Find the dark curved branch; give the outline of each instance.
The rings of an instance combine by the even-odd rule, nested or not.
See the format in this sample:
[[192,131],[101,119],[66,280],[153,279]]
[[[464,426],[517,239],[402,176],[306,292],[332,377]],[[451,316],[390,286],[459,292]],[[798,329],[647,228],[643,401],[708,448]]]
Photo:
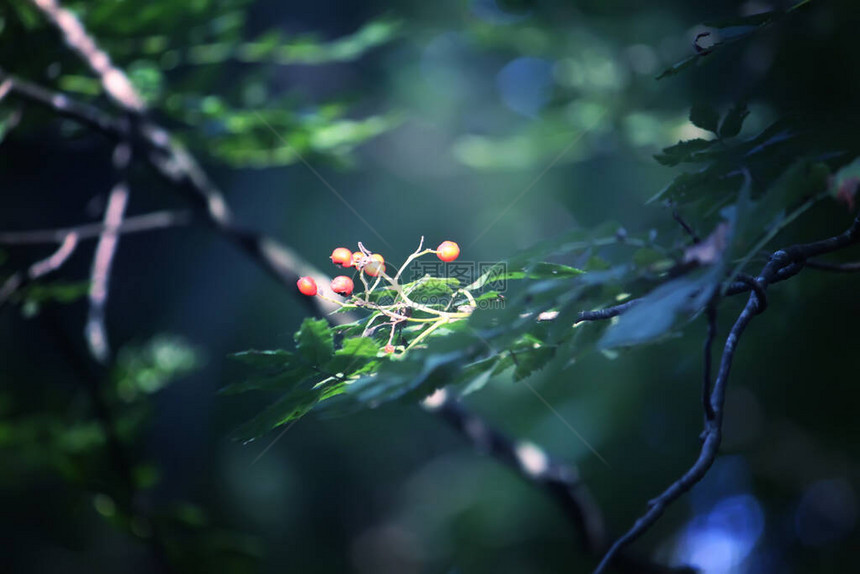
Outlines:
[[[703,478],[716,458],[722,436],[723,411],[728,380],[739,339],[753,318],[764,310],[764,301],[757,290],[747,285],[753,291],[727,337],[718,372],[710,398],[713,418],[706,421],[700,454],[690,469],[658,496],[649,502],[647,511],[634,523],[633,527],[612,545],[596,569],[595,574],[603,573],[617,554],[638,538],[659,519],[668,506]],[[754,282],[765,292],[769,285],[780,277],[781,271],[795,267],[804,265],[809,258],[833,252],[860,242],[860,215],[847,230],[839,235],[812,243],[796,245],[774,252]],[[783,280],[787,272],[782,274]]]
[[581,312],[578,318],[574,321],[574,325],[583,322],[606,320],[613,318],[622,314],[638,303],[641,299],[637,298],[618,305],[598,310],[586,311]]
[[[316,276],[320,284],[328,284],[327,278],[290,249],[268,237],[236,226],[230,209],[223,196],[189,152],[176,142],[167,131],[146,120],[122,122],[96,108],[15,78],[0,75],[9,85],[10,93],[42,106],[93,129],[119,143],[131,140],[136,154],[145,159],[160,177],[191,200],[196,212],[218,233],[241,248],[250,258],[291,290],[300,275]],[[462,433],[474,444],[518,471],[523,476],[549,492],[578,527],[584,545],[591,554],[599,554],[606,546],[601,512],[585,488],[579,481],[576,470],[546,458],[538,447],[513,441],[458,404],[448,400],[436,413]],[[161,215],[147,220],[114,218],[99,225],[81,226],[80,231],[89,237],[100,236],[100,243],[123,232],[170,225],[175,222],[175,218]],[[0,242],[24,243],[56,240],[58,230],[0,234]],[[618,307],[584,314],[580,320],[594,320],[618,315],[635,302],[628,302]],[[67,31],[56,20],[56,3],[52,0],[32,0],[44,6],[71,46]],[[667,572],[661,567],[636,565],[629,572]],[[477,444],[476,429],[481,429],[489,441],[485,444]],[[86,50],[75,48],[86,60],[97,47],[93,44]],[[119,104],[127,111],[131,110],[120,99]],[[320,298],[309,301],[324,303]]]
[[679,211],[676,206],[672,205],[672,214],[673,218],[683,229],[690,237],[694,245],[700,243],[701,239],[698,235],[693,229],[691,225],[682,217]]

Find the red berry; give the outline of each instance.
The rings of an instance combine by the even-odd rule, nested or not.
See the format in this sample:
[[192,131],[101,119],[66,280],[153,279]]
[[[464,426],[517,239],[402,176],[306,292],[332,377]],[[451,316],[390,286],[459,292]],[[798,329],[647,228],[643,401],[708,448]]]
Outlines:
[[339,247],[334,249],[330,258],[334,264],[343,266],[344,267],[349,267],[353,265],[352,252],[348,249],[344,247]]
[[308,296],[313,296],[317,294],[317,285],[314,279],[310,277],[306,276],[300,278],[297,282],[298,289],[301,293]]
[[439,259],[445,262],[450,262],[456,260],[460,253],[460,249],[457,243],[450,241],[444,241],[437,248],[436,252]]
[[389,344],[388,344],[383,348],[384,352],[389,354],[394,352],[395,349],[393,345]]
[[331,288],[334,292],[345,296],[349,296],[353,292],[354,286],[353,280],[346,276],[336,276],[331,282]]
[[364,265],[363,270],[367,275],[374,277],[378,276],[380,273],[384,273],[386,268],[384,264],[384,258],[380,254],[374,253],[368,259]]

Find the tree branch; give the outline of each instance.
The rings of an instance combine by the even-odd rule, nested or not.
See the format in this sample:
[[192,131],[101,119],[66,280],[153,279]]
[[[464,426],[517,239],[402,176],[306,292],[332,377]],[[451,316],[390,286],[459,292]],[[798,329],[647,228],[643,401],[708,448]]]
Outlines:
[[[697,459],[690,469],[658,496],[650,501],[646,513],[641,516],[628,531],[611,546],[596,569],[595,574],[603,573],[610,563],[619,552],[638,538],[659,519],[668,506],[703,478],[716,458],[722,436],[723,410],[728,380],[739,339],[753,318],[764,310],[766,304],[757,288],[752,293],[727,337],[718,372],[710,398],[710,403],[713,410],[713,418],[706,421],[703,437],[704,442]],[[770,284],[780,277],[780,271],[806,263],[809,258],[833,252],[860,242],[860,215],[850,227],[840,235],[812,243],[796,245],[774,252],[755,281],[764,293]]]
[[[63,228],[34,230],[10,232],[0,232],[0,244],[9,245],[27,245],[61,243],[68,235],[74,233],[79,241],[83,241],[100,237],[107,228],[105,222],[98,222]],[[126,217],[118,226],[113,228],[115,233],[122,235],[176,227],[188,224],[191,220],[191,213],[187,211],[171,211],[166,210],[135,216]]]
[[40,10],[49,22],[59,30],[65,42],[91,69],[98,77],[104,90],[113,101],[126,112],[137,114],[145,111],[145,104],[124,72],[113,65],[108,54],[100,48],[86,30],[78,18],[70,11],[64,8],[55,0],[31,0],[32,4]]
[[38,279],[58,270],[73,254],[78,244],[78,236],[74,233],[67,233],[57,250],[50,256],[31,265],[26,272],[16,272],[6,280],[0,289],[0,310],[10,300],[14,293]]
[[89,307],[85,330],[85,336],[90,352],[97,361],[103,364],[107,362],[110,352],[110,348],[105,321],[105,311],[109,290],[110,271],[119,240],[119,234],[117,230],[122,224],[129,195],[128,178],[128,170],[131,159],[131,146],[126,143],[120,143],[114,150],[113,163],[119,179],[110,193],[104,216],[104,229],[99,238],[93,259],[89,292]]
[[126,126],[109,114],[96,107],[76,100],[64,94],[56,92],[6,73],[0,67],[0,79],[10,95],[15,96],[25,101],[44,107],[62,117],[68,118],[113,140],[117,140],[127,133]]

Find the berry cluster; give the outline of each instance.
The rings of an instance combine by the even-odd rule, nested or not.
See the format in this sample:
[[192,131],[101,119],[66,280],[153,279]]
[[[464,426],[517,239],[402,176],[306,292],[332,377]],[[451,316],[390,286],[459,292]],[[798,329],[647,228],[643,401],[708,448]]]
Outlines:
[[[411,254],[393,277],[386,273],[387,265],[383,256],[369,251],[359,242],[359,250],[354,252],[344,246],[334,249],[330,257],[332,263],[344,269],[354,268],[358,278],[365,287],[361,295],[353,294],[355,287],[354,276],[340,275],[330,281],[330,291],[347,298],[346,300],[332,299],[321,292],[315,280],[308,276],[301,277],[297,283],[300,293],[309,296],[318,296],[345,308],[365,308],[375,312],[367,322],[363,335],[370,335],[383,325],[391,326],[390,335],[381,352],[392,354],[399,349],[404,352],[444,324],[467,317],[475,307],[475,302],[467,287],[458,289],[453,294],[462,296],[461,304],[452,311],[453,297],[447,305],[426,305],[409,298],[415,289],[433,279],[426,276],[408,284],[400,285],[401,275],[408,264],[418,257],[434,253],[441,261],[448,262],[456,260],[461,252],[458,244],[452,241],[444,241],[435,249],[423,249],[423,237],[417,250]],[[412,324],[417,335],[411,344],[395,346],[394,341],[396,332],[403,329],[404,324]],[[384,304],[378,293],[383,290],[391,296],[388,303]],[[388,322],[374,324],[374,320],[379,317],[385,318]],[[376,290],[382,281],[386,282],[381,289]]]
[[[345,247],[339,247],[333,250],[330,258],[333,263],[344,268],[354,267],[360,272],[372,277],[376,277],[386,272],[385,260],[381,254],[367,252],[360,243],[360,251],[353,252]],[[435,253],[439,259],[445,262],[450,262],[456,260],[460,253],[459,245],[452,241],[443,241],[436,250],[425,250],[425,253]],[[343,296],[350,296],[354,289],[354,281],[343,274],[332,279],[330,286],[332,291]],[[299,279],[297,283],[298,288],[301,293],[308,296],[314,296],[318,294],[318,288],[316,282],[312,277],[304,276]]]

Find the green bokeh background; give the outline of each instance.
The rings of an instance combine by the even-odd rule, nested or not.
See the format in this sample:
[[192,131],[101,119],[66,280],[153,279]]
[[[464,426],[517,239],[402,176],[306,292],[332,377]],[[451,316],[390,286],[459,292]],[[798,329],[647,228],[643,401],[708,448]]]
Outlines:
[[[335,39],[382,15],[403,22],[400,36],[353,61],[312,66],[259,66],[276,96],[301,109],[342,97],[354,119],[391,114],[397,125],[351,150],[311,149],[308,158],[319,176],[300,163],[264,168],[233,167],[207,156],[205,141],[193,148],[244,224],[276,236],[321,267],[334,247],[362,241],[394,262],[406,258],[423,234],[432,246],[447,238],[460,244],[464,261],[495,261],[569,229],[616,221],[631,232],[677,236],[669,210],[646,201],[678,174],[651,158],[660,148],[700,134],[686,119],[692,103],[706,103],[725,110],[741,99],[753,110],[743,133],[751,136],[781,114],[857,116],[860,63],[855,39],[860,12],[851,0],[816,2],[773,28],[703,59],[703,65],[658,82],[654,75],[691,53],[699,24],[772,6],[756,2],[509,1],[248,2],[244,30],[249,37],[271,28]],[[237,549],[235,559],[183,565],[182,571],[410,574],[414,572],[519,574],[587,571],[595,562],[575,545],[575,532],[549,499],[415,406],[392,405],[340,418],[305,417],[256,462],[255,458],[278,433],[246,445],[230,440],[230,431],[265,404],[260,397],[216,396],[217,389],[241,376],[226,354],[246,349],[286,347],[308,309],[204,225],[122,238],[114,269],[108,323],[114,348],[141,343],[162,332],[179,335],[203,352],[204,365],[152,396],[151,417],[142,430],[140,455],[159,467],[160,480],[145,496],[155,509],[194,504],[206,516],[208,544]],[[666,561],[679,554],[683,532],[728,498],[751,497],[763,529],[738,564],[725,571],[711,554],[705,572],[848,572],[858,538],[857,348],[858,278],[807,273],[771,291],[770,310],[750,327],[737,355],[728,397],[724,453],[705,480],[667,512],[636,548]],[[506,432],[542,445],[553,455],[576,464],[600,503],[612,533],[628,527],[650,499],[683,471],[698,453],[701,346],[706,326],[699,318],[679,337],[610,357],[598,353],[551,377],[538,373],[528,380],[610,463],[604,466],[525,386],[502,378],[467,400],[469,405]],[[0,572],[157,572],[140,541],[111,527],[97,489],[81,490],[11,440],[0,442]],[[57,127],[35,121],[0,144],[0,230],[43,228],[94,220],[111,182],[108,144],[94,137],[65,138]],[[33,413],[86,413],[69,368],[37,321],[7,307],[0,318],[0,430]],[[0,34],[0,67],[38,81],[46,80],[45,62],[70,60],[57,42],[34,55]],[[832,236],[851,222],[845,208],[833,202],[814,209],[782,242]],[[141,171],[132,183],[132,214],[184,204]],[[195,81],[229,93],[235,64],[168,73],[164,90]],[[57,309],[60,322],[74,338],[81,334],[87,305],[79,302]],[[47,252],[35,249],[5,249],[4,275]],[[71,281],[87,277],[89,258],[79,253],[62,273]],[[719,330],[723,336],[740,301],[723,306]],[[370,223],[371,230],[328,188],[332,187]],[[179,8],[172,23],[181,30],[184,13]],[[809,501],[816,483],[827,495]]]

